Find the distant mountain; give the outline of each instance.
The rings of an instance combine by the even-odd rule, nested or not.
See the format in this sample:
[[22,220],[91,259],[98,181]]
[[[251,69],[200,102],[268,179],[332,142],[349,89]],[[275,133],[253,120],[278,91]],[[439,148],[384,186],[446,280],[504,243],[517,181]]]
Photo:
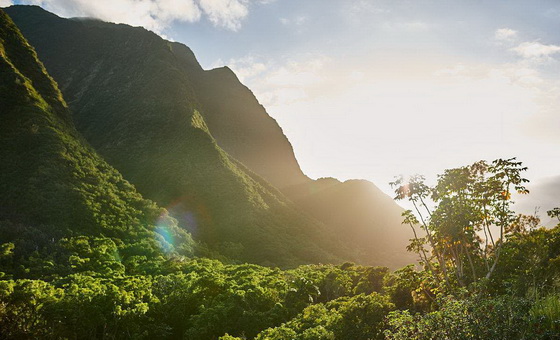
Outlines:
[[[39,252],[46,248],[56,248],[61,238],[84,237],[98,241],[102,238],[108,238],[110,244],[117,245],[123,259],[153,251],[151,255],[171,250],[179,250],[184,255],[192,255],[193,242],[188,234],[176,227],[175,222],[167,217],[164,210],[142,197],[117,171],[108,164],[84,141],[75,128],[65,102],[56,84],[39,61],[34,50],[26,41],[10,18],[0,9],[0,136],[0,236],[0,244],[15,243],[15,256],[22,259],[32,255],[40,258]],[[179,248],[173,249],[156,230],[158,223],[180,243]],[[144,250],[137,252],[134,248]]]
[[400,214],[404,210],[372,183],[364,180],[350,180],[341,182],[333,178],[323,178],[285,189],[286,194],[300,207],[305,211],[326,224],[339,235],[340,240],[345,244],[352,245],[354,250],[354,256],[366,265],[375,265],[380,263],[391,268],[397,268],[406,264],[415,263],[417,255],[410,253],[403,253],[411,237],[409,229],[401,224]]
[[254,96],[227,67],[206,71],[201,68],[191,50],[185,45],[167,41],[144,29],[106,23],[91,19],[62,19],[35,6],[13,6],[6,10],[34,46],[50,72],[60,85],[72,111],[78,129],[95,149],[145,196],[168,208],[195,237],[230,257],[263,264],[287,264],[351,260],[378,265],[400,266],[412,262],[403,245],[410,239],[407,229],[400,224],[400,208],[372,184],[362,181],[341,183],[317,195],[309,194],[323,185],[323,181],[312,181],[303,174],[295,158],[291,145],[274,119],[269,116]]

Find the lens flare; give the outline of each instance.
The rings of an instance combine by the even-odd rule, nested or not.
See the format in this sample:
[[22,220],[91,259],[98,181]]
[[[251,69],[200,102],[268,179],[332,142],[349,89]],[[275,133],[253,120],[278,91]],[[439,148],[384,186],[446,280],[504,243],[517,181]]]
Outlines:
[[158,217],[155,230],[156,234],[156,239],[164,253],[169,253],[175,250],[176,247],[180,246],[181,238],[177,232],[178,229],[182,229],[188,232],[192,235],[196,234],[198,230],[198,222],[195,213],[189,209],[187,209],[186,199],[179,199],[167,207],[165,212]]
[[163,252],[168,253],[174,250],[174,238],[172,230],[176,225],[176,221],[166,212],[160,216],[157,221],[155,231],[159,242]]
[[188,199],[181,199],[166,208],[170,216],[177,220],[178,226],[182,228],[190,233],[194,235],[198,232],[198,223],[195,214],[192,210],[187,208],[189,205],[185,202],[188,202]]

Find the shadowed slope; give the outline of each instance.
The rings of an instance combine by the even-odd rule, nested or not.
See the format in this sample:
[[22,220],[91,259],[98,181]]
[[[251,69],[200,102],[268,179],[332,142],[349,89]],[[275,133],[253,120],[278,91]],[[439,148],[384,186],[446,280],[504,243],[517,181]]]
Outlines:
[[[55,83],[38,60],[34,50],[26,41],[8,16],[0,9],[0,117],[2,121],[0,128],[0,237],[0,243],[22,240],[27,244],[16,244],[16,256],[25,256],[44,247],[51,247],[62,237],[90,236],[111,238],[119,247],[123,256],[133,256],[135,252],[124,249],[140,240],[146,249],[151,247],[157,252],[166,243],[155,231],[156,221],[164,223],[180,242],[183,254],[189,254],[193,245],[190,236],[175,227],[172,220],[166,217],[165,212],[150,201],[143,199],[131,184],[124,180],[120,174],[97,155],[81,138],[74,127],[62,96]],[[167,243],[168,250],[173,246]]]

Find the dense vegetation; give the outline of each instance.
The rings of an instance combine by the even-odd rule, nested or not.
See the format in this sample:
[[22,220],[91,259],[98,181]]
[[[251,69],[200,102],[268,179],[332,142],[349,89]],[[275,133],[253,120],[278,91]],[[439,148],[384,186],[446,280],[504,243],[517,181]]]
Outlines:
[[[197,242],[163,209],[143,197],[78,134],[56,83],[50,77],[32,49],[6,14],[0,10],[0,158],[0,307],[0,339],[85,339],[92,338],[129,339],[315,339],[560,339],[560,224],[552,229],[539,228],[539,218],[514,214],[512,192],[526,193],[523,164],[513,159],[484,162],[445,171],[431,187],[419,176],[395,180],[396,199],[409,199],[417,211],[403,213],[405,224],[416,232],[408,248],[419,255],[420,266],[409,265],[393,272],[384,267],[371,267],[352,264],[305,265],[285,270],[251,264],[237,264],[225,255],[242,251],[233,242],[219,255]],[[256,239],[252,242],[269,242],[260,247],[297,247],[296,254],[308,244],[285,245],[286,239]],[[208,137],[202,115],[193,112],[188,124]],[[223,154],[223,160],[240,169],[244,166]],[[560,220],[560,208],[549,211],[549,216]],[[210,138],[211,149],[219,150]]]
[[[559,335],[559,296],[552,292],[557,288],[558,272],[537,277],[538,285],[532,286],[525,276],[507,275],[506,268],[513,264],[504,256],[504,282],[527,285],[525,293],[515,293],[507,287],[490,284],[483,290],[476,286],[438,293],[429,273],[406,267],[391,274],[386,268],[361,267],[350,264],[305,266],[286,271],[253,265],[225,265],[218,261],[205,259],[192,260],[169,258],[131,274],[121,265],[122,270],[105,270],[101,268],[67,268],[74,273],[49,279],[5,279],[0,282],[0,338],[123,338],[246,339],[508,339],[556,339]],[[560,240],[557,228],[553,230],[539,230],[557,244]],[[97,251],[91,257],[110,266],[107,255]],[[10,248],[3,247],[2,264],[11,259]],[[549,252],[542,252],[539,262],[554,262]],[[508,245],[511,250],[527,247],[525,242]],[[92,250],[103,247],[99,244],[92,246]],[[112,264],[122,264],[116,258]]]
[[[38,337],[57,338],[138,338],[163,338],[216,339],[225,333],[252,338],[269,327],[280,326],[284,321],[283,329],[294,328],[294,334],[322,326],[314,317],[339,328],[338,335],[353,327],[354,318],[361,318],[362,312],[369,315],[360,331],[366,336],[371,328],[379,332],[384,315],[394,307],[388,297],[378,294],[388,273],[383,269],[351,266],[307,266],[287,271],[251,265],[224,265],[217,261],[200,260],[177,262],[172,266],[161,264],[160,274],[125,275],[116,271],[109,274],[86,271],[47,281],[22,279],[0,281],[0,298],[3,304],[0,310],[0,335],[6,338]],[[298,319],[302,317],[309,320],[304,326]],[[267,330],[268,334],[277,334],[282,330]],[[375,320],[378,324],[368,325],[370,320]],[[327,315],[324,310],[332,310]]]

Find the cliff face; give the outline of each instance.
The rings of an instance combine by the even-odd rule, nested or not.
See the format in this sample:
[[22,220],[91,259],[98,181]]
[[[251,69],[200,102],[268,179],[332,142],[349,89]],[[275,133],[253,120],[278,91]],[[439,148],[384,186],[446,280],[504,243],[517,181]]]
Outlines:
[[270,117],[263,106],[259,104],[252,92],[240,82],[234,73],[229,68],[225,67],[199,73],[193,73],[196,92],[210,130],[220,146],[234,157],[238,159],[273,185],[281,190],[289,186],[301,184],[311,181],[308,177],[304,175],[297,162],[291,145],[274,119]]

